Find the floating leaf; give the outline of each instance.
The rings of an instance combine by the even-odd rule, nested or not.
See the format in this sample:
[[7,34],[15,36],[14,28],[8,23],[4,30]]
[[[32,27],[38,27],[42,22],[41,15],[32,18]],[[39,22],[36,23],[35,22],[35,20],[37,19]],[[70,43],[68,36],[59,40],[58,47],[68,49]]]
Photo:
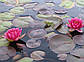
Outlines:
[[76,5],[80,7],[84,7],[84,0],[76,0]]
[[71,51],[70,55],[67,56],[67,60],[65,61],[70,62],[83,62],[84,60],[84,53],[83,55],[84,49],[82,48],[78,48],[76,49],[72,51]]
[[47,2],[45,3],[48,7],[52,7],[56,5],[52,2]]
[[23,14],[24,12],[24,8],[22,7],[14,7],[16,8],[12,8],[9,12],[10,12],[17,15],[18,14]]
[[19,4],[25,4],[33,1],[31,0],[18,0]]
[[32,9],[33,8],[37,5],[39,4],[36,2],[30,2],[32,3],[28,3],[24,5],[24,8],[28,9]]
[[14,59],[12,60],[16,60],[21,58],[21,56],[22,55],[18,54],[12,58]]
[[69,0],[66,0],[62,1],[62,2],[59,6],[66,8],[72,8],[73,7],[75,3]]
[[13,20],[13,22],[12,22],[14,26],[19,27],[24,27],[22,28],[27,27],[30,25],[28,24],[35,21],[29,16],[27,17],[19,17]]
[[73,37],[73,39],[75,43],[80,45],[84,45],[84,35],[77,35]]
[[6,30],[7,29],[12,26],[12,25],[11,21],[3,21],[5,22],[1,21],[0,22],[0,32],[2,32]]
[[67,53],[71,51],[75,46],[75,45],[72,39],[69,37],[65,35],[56,35],[54,36],[49,39],[49,46],[52,51],[56,53]]
[[70,33],[68,31],[68,27],[64,25],[60,25],[62,26],[58,28],[57,31],[64,34]]
[[30,27],[35,29],[40,28],[44,28],[45,25],[46,24],[40,21],[33,21],[35,22],[31,22],[29,25]]
[[31,53],[31,58],[34,60],[42,60],[45,59],[41,56],[45,56],[45,52],[41,51],[35,51]]
[[67,56],[67,54],[58,54],[57,57],[59,57],[59,60],[66,60]]
[[8,20],[11,20],[15,17],[14,14],[7,12],[3,12],[5,13],[0,13],[0,20],[6,20],[4,21]]
[[8,28],[1,25],[0,26],[0,33],[6,30],[7,28],[8,30]]
[[13,47],[9,47],[3,46],[4,47],[0,47],[0,60],[7,60],[11,57],[16,55],[16,51]]
[[43,29],[35,29],[37,30],[32,30],[28,32],[28,36],[31,38],[42,38],[48,33]]
[[16,50],[12,47],[8,47],[8,55],[11,57],[16,55]]
[[60,10],[55,10],[55,13],[58,14],[65,14],[69,11],[64,9],[58,9]]
[[2,38],[0,40],[0,47],[3,46],[8,46],[9,44],[9,43],[6,39]]
[[41,42],[41,40],[31,39],[26,42],[27,47],[31,48],[35,48],[40,46]]
[[15,62],[32,62],[34,60],[28,57],[25,57]]

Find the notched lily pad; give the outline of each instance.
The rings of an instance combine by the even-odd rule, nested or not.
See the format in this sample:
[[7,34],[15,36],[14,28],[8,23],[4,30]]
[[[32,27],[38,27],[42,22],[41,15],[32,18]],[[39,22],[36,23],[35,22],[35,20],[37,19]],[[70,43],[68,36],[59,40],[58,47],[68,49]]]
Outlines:
[[9,12],[10,12],[17,15],[18,14],[23,14],[24,12],[24,8],[22,7],[14,7],[16,8],[12,8]]
[[72,39],[69,37],[65,35],[56,35],[52,37],[49,39],[49,46],[52,51],[56,53],[67,53],[71,51],[72,50],[74,50],[72,49],[76,46],[75,45]]
[[31,39],[26,42],[27,47],[31,48],[35,48],[40,46],[41,42],[41,40],[33,39]]
[[73,37],[74,42],[79,45],[84,45],[84,35],[77,35]]
[[32,62],[34,60],[28,57],[25,57],[15,62]]
[[83,51],[84,53],[84,48],[78,48],[70,52],[70,55],[67,56],[67,60],[65,61],[70,62],[83,62],[84,60],[84,56]]
[[68,31],[68,27],[66,25],[62,25],[56,30],[59,32],[65,34],[70,33]]
[[43,29],[35,29],[37,30],[32,30],[28,32],[28,36],[31,38],[42,38],[48,33]]
[[43,56],[45,56],[45,52],[41,51],[35,51],[31,53],[31,58],[34,60],[43,60],[44,59]]

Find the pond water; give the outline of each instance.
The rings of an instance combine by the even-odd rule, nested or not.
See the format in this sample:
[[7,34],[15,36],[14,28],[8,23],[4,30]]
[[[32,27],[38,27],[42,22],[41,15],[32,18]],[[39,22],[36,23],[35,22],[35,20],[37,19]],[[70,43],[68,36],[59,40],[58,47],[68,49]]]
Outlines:
[[[18,27],[23,29],[22,32],[22,34],[26,33],[26,36],[24,37],[20,40],[18,41],[23,41],[20,43],[24,44],[22,43],[26,44],[25,43],[27,44],[26,48],[23,48],[22,52],[24,53],[16,52],[16,54],[20,54],[22,57],[20,58],[23,58],[25,56],[32,57],[31,54],[33,55],[33,53],[31,52],[37,51],[41,51],[42,55],[40,53],[39,56],[41,56],[41,58],[40,59],[36,58],[34,59],[37,59],[32,61],[35,62],[66,62],[66,60],[59,60],[58,56],[57,58],[57,53],[53,52],[50,48],[49,46],[49,42],[47,42],[46,38],[42,38],[42,37],[51,32],[54,32],[58,34],[61,33],[56,30],[50,31],[45,30],[44,27],[45,24],[41,21],[45,21],[49,19],[49,17],[46,19],[47,16],[43,16],[45,18],[41,18],[40,19],[41,15],[40,16],[37,14],[43,14],[45,15],[47,12],[49,16],[49,14],[53,14],[63,17],[65,16],[63,15],[67,16],[63,19],[61,20],[64,20],[64,25],[67,21],[66,20],[76,17],[78,17],[84,19],[83,17],[84,13],[83,9],[84,10],[83,6],[84,8],[84,5],[77,6],[77,4],[75,4],[77,2],[74,0],[72,0],[72,2],[76,2],[73,5],[73,6],[68,3],[68,4],[60,6],[60,4],[64,1],[62,0],[32,0],[28,6],[25,5],[29,3],[24,3],[26,4],[22,3],[21,5],[14,6],[16,5],[12,5],[12,2],[8,3],[2,2],[2,0],[0,0],[1,1],[0,4],[0,13],[6,13],[4,12],[13,13],[13,16],[15,17],[12,18],[11,15],[6,14],[5,15],[4,17],[2,17],[3,15],[0,15],[0,20],[2,20],[3,22],[5,16],[5,18],[6,20],[4,21],[10,21],[12,22],[13,26],[11,27],[5,27],[9,29],[10,28]],[[15,60],[13,60],[13,57],[11,57],[7,60],[0,61],[1,62],[18,62]],[[8,30],[4,30],[4,32],[0,32],[0,34],[2,34],[6,31]],[[52,18],[52,16],[50,21],[52,21],[54,18]],[[48,4],[49,2],[49,7],[45,4]],[[36,7],[34,4],[32,3],[36,3]],[[28,20],[27,18],[23,19],[25,18],[23,17],[28,17]],[[32,42],[28,42],[29,39]],[[61,12],[60,11],[60,10],[65,10]],[[6,15],[8,15],[8,17],[6,17]],[[16,44],[12,44],[10,45],[14,45]],[[45,54],[44,56],[43,54],[44,52]],[[33,22],[34,20],[34,22],[35,23],[31,23]],[[36,21],[38,21],[40,22],[35,22]],[[15,9],[15,10],[12,9],[16,8]],[[11,18],[7,18],[9,17],[11,17]],[[38,55],[36,56],[37,58],[38,56]],[[48,13],[47,11],[48,8]],[[16,48],[15,45],[14,47]],[[58,13],[57,11],[58,9]],[[33,41],[32,39],[33,37]],[[25,60],[24,62],[26,62]],[[68,12],[65,12],[66,11]],[[63,13],[64,12],[66,13]],[[81,15],[83,16],[80,16]],[[40,17],[37,17],[38,16]],[[45,32],[46,31],[48,32]]]

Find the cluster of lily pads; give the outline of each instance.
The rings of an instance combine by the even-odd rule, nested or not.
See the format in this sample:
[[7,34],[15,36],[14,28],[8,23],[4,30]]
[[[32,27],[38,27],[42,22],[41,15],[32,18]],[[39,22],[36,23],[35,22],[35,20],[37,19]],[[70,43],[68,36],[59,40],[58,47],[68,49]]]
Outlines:
[[[14,7],[10,9],[9,12],[6,12],[0,13],[0,45],[0,60],[7,60],[12,57],[16,62],[32,62],[33,60],[37,60],[36,61],[45,59],[44,57],[46,54],[46,52],[38,50],[37,51],[33,51],[30,55],[30,57],[29,59],[27,52],[29,51],[23,52],[24,56],[23,59],[21,54],[16,54],[17,50],[16,51],[16,47],[13,47],[14,45],[18,47],[18,48],[22,48],[21,52],[22,51],[25,49],[29,49],[28,48],[32,49],[37,48],[41,46],[42,40],[48,41],[48,44],[51,51],[52,51],[59,55],[57,56],[59,60],[66,60],[68,62],[83,62],[84,60],[84,54],[83,56],[84,48],[84,36],[83,32],[81,28],[83,28],[84,27],[83,22],[81,19],[77,18],[70,18],[69,19],[70,16],[66,15],[60,16],[55,14],[65,14],[69,11],[65,9],[57,10],[51,8],[55,6],[55,3],[51,2],[47,2],[42,4],[40,4],[37,2],[33,2],[30,0],[18,0],[18,2],[17,4],[15,0],[0,0],[0,2],[3,2],[9,6],[13,6]],[[25,13],[25,9],[31,9],[37,12],[37,16],[36,17],[37,19],[32,18],[32,16],[19,16],[17,15],[21,15]],[[64,0],[59,6],[69,9],[73,7],[74,7],[75,3],[69,0]],[[82,6],[84,1],[82,0],[76,0],[76,4]],[[25,35],[28,39],[27,41],[23,41],[23,44],[21,40],[23,38],[24,38]],[[23,33],[24,29],[28,29],[28,31],[22,35],[21,34]],[[16,27],[17,28],[12,28],[12,26]],[[68,17],[69,21],[67,19]],[[16,17],[17,16],[19,17]],[[42,21],[39,21],[40,20]]]

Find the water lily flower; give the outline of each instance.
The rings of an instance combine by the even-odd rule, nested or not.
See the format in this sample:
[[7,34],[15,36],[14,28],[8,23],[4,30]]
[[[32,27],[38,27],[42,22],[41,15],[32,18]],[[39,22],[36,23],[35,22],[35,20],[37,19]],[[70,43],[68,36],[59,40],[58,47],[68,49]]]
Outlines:
[[83,20],[79,19],[76,17],[74,18],[73,18],[70,20],[68,20],[69,24],[66,25],[70,28],[69,31],[71,32],[75,30],[79,32],[83,32],[82,31],[80,28],[84,27]]
[[24,37],[24,35],[20,36],[22,32],[22,29],[17,28],[13,28],[11,29],[10,29],[6,32],[5,32],[4,36],[7,40],[12,41],[17,41],[23,37]]

